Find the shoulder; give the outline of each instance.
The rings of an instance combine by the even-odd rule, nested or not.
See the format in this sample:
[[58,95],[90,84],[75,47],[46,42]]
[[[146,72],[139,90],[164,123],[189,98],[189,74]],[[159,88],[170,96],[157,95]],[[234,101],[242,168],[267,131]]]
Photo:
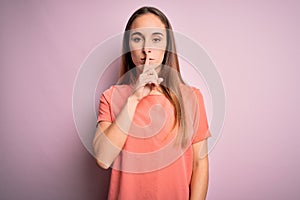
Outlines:
[[197,99],[200,99],[198,98],[202,99],[203,97],[201,92],[200,89],[194,86],[191,86],[183,84],[182,83],[181,88],[182,96],[185,97],[189,98],[193,98],[193,97]]
[[103,92],[103,94],[108,94],[112,93],[116,91],[125,91],[130,90],[133,88],[129,85],[111,85],[110,87]]

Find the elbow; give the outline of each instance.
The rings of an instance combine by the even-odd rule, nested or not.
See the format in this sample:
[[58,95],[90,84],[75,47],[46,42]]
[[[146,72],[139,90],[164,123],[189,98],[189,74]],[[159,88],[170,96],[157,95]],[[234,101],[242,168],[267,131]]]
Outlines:
[[99,134],[101,135],[96,135],[93,141],[93,148],[94,158],[96,159],[97,163],[100,167],[104,169],[108,169],[112,164],[114,160],[118,155],[120,153],[120,149],[116,148],[104,135],[105,134]]
[[104,169],[108,169],[109,168],[111,163],[110,162],[106,155],[103,151],[104,150],[102,150],[98,148],[97,151],[94,147],[94,157],[96,160],[97,165],[102,168]]
[[209,165],[208,156],[206,156],[203,158],[195,159],[193,163],[193,170],[197,170],[199,169],[201,171],[208,171]]
[[100,144],[97,144],[99,139],[99,135],[97,138],[97,133],[96,133],[94,138],[93,141],[93,149],[94,157],[96,160],[97,165],[102,168],[104,169],[108,169],[109,167],[108,165],[101,161],[103,160],[98,158],[101,156],[97,154],[102,151],[100,149],[98,146]]
[[94,157],[96,160],[97,165],[102,168],[104,169],[108,169],[109,168],[111,164],[110,160],[105,153],[102,148],[98,147],[98,148],[95,147],[95,143],[93,147],[94,151]]
[[99,167],[101,167],[101,168],[106,170],[109,169],[110,166],[102,162],[101,160],[97,159],[96,160],[96,161]]

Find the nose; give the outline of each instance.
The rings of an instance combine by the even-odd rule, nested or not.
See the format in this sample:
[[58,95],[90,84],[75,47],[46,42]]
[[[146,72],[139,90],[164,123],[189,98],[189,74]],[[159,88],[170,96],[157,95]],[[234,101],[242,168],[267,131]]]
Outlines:
[[151,49],[149,48],[144,48],[143,51],[144,54],[148,54],[151,53]]
[[150,46],[149,41],[146,40],[144,44],[143,50],[143,54],[144,53],[146,54],[151,53],[151,44]]

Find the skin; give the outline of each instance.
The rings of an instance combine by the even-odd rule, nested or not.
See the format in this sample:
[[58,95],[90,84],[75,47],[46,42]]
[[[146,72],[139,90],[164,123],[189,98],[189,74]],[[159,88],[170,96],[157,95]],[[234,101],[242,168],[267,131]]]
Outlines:
[[166,46],[167,42],[166,37],[166,31],[164,25],[156,15],[150,14],[146,14],[137,18],[132,24],[130,32],[130,39],[129,44],[131,51],[131,55],[133,62],[136,66],[143,65],[145,64],[145,58],[147,54],[149,57],[149,64],[161,64],[163,60]]
[[[152,14],[145,14],[135,19],[131,26],[129,44],[131,52],[131,57],[140,74],[149,72],[150,74],[153,68],[157,72],[152,72],[155,76],[160,70],[159,66],[162,62],[164,58],[164,55],[167,43],[167,39],[166,30],[164,25],[158,17]],[[157,81],[149,81],[149,84],[144,87],[140,88],[136,88],[137,90],[135,95],[139,100],[150,93],[158,93],[159,89],[159,84],[162,80],[161,78]]]
[[[145,14],[135,19],[132,25],[130,37],[130,45],[132,60],[138,69],[139,77],[133,92],[128,98],[124,106],[113,123],[103,121],[99,123],[93,143],[97,162],[100,167],[107,169],[118,155],[122,149],[127,139],[127,132],[136,108],[139,101],[143,98],[151,93],[159,93],[159,85],[162,79],[157,76],[157,72],[159,71],[159,66],[163,61],[166,44],[166,31],[164,25],[157,16],[150,14]],[[206,197],[208,185],[208,166],[207,145],[207,141],[205,140],[197,143],[193,144],[193,172],[191,182],[191,195],[190,199],[195,200],[205,199]],[[105,159],[97,155],[104,151],[104,148],[106,153],[111,153]],[[103,134],[110,140],[109,144],[103,140]],[[112,151],[107,151],[107,148],[112,148]],[[113,145],[113,147],[107,145]]]

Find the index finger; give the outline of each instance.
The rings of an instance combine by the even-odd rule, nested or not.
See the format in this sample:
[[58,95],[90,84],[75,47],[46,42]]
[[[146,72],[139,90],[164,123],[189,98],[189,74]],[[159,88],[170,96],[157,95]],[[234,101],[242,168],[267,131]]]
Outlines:
[[150,64],[149,63],[150,59],[148,54],[146,54],[145,62],[143,70],[143,73],[150,69]]

